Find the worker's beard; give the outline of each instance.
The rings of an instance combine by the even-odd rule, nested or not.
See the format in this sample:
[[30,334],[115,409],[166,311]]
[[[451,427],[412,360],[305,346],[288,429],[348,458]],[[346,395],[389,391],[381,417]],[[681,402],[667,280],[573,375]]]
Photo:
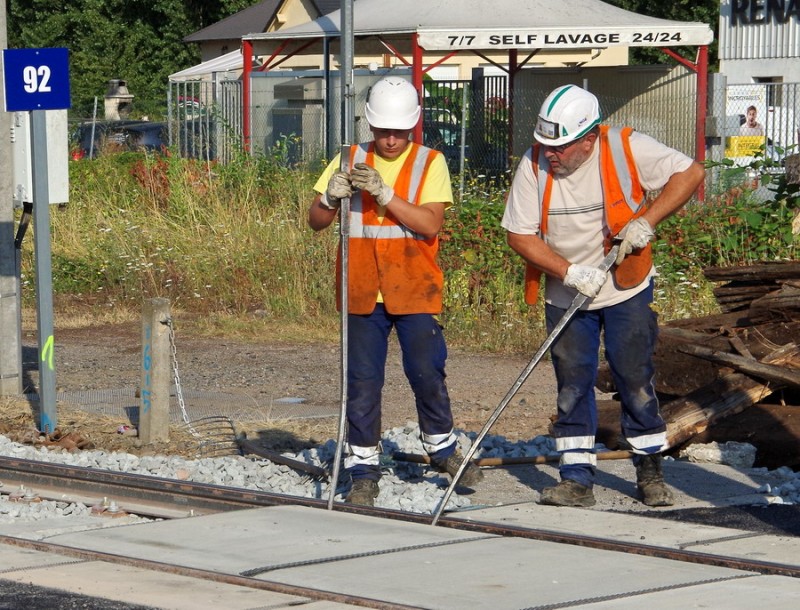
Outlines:
[[575,172],[588,158],[590,153],[582,154],[576,150],[576,153],[567,157],[563,156],[560,158],[553,156],[553,158],[548,158],[552,173],[557,176],[562,177],[568,176]]

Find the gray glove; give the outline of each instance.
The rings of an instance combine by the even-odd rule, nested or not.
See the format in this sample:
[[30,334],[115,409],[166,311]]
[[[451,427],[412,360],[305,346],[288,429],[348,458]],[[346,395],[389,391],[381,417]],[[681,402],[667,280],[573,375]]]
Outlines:
[[591,266],[572,264],[568,269],[565,277],[563,281],[564,285],[575,289],[582,294],[590,298],[595,298],[607,279],[607,273],[597,268]]
[[636,249],[644,248],[656,236],[648,221],[643,218],[638,218],[633,220],[620,231],[618,237],[622,239],[615,263],[620,266],[626,256]]
[[356,163],[351,173],[352,181],[352,185],[370,193],[378,204],[383,207],[387,205],[394,195],[394,189],[385,183],[377,170],[367,164],[361,163]]
[[338,171],[331,176],[326,190],[321,197],[320,204],[324,207],[330,210],[335,210],[339,208],[341,204],[341,199],[347,197],[351,196],[353,191],[351,183],[351,177],[347,172]]

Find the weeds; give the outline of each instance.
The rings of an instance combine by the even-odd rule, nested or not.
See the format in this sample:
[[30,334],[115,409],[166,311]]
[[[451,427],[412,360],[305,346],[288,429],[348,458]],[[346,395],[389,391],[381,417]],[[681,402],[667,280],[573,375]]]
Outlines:
[[[71,202],[52,212],[53,289],[56,297],[108,309],[139,311],[143,299],[158,297],[170,299],[173,309],[196,315],[196,321],[210,332],[267,334],[273,338],[335,338],[338,328],[333,273],[338,227],[317,234],[306,226],[306,214],[321,165],[288,163],[289,144],[271,156],[238,156],[226,165],[138,153],[111,154],[70,163]],[[450,345],[473,349],[528,353],[545,338],[541,304],[531,309],[523,302],[523,263],[507,246],[502,221],[505,185],[489,185],[479,177],[464,177],[464,194],[449,211],[441,238],[440,263],[445,272],[445,307],[441,317]],[[703,278],[702,267],[794,258],[797,243],[790,226],[797,203],[797,192],[773,176],[761,180],[778,187],[775,199],[764,202],[749,189],[722,187],[703,204],[693,203],[660,226],[654,248],[659,275],[655,302],[662,320],[706,315],[717,311],[711,285]],[[25,240],[23,250],[24,297],[29,305],[34,300],[30,279],[34,270],[31,240]]]

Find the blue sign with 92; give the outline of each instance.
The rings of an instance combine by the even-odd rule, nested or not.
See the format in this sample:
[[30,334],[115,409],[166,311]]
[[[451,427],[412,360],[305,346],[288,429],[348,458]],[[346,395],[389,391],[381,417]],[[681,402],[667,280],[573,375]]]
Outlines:
[[43,48],[39,49],[3,49],[5,101],[5,110],[9,112],[22,111],[66,109],[70,108],[70,97],[68,52],[67,48]]

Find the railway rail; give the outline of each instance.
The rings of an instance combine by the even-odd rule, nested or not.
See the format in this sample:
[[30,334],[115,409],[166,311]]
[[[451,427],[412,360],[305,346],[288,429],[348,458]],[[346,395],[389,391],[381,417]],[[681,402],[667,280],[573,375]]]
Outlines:
[[[326,509],[328,504],[323,500],[200,483],[46,463],[0,456],[0,492],[8,493],[19,487],[35,490],[40,498],[94,504],[103,498],[113,499],[122,510],[139,515],[164,519],[182,518],[250,508],[289,505]],[[748,571],[769,575],[800,577],[800,566],[736,557],[729,557],[684,549],[676,549],[578,534],[572,534],[470,519],[469,512],[446,515],[438,521],[436,526],[496,536],[530,539],[679,561]],[[417,523],[431,523],[431,516],[374,507],[366,507],[337,503],[334,508],[339,511]],[[7,536],[0,536],[0,541],[7,544],[29,544]],[[53,544],[54,552],[69,552]],[[48,543],[35,543],[45,548]]]

